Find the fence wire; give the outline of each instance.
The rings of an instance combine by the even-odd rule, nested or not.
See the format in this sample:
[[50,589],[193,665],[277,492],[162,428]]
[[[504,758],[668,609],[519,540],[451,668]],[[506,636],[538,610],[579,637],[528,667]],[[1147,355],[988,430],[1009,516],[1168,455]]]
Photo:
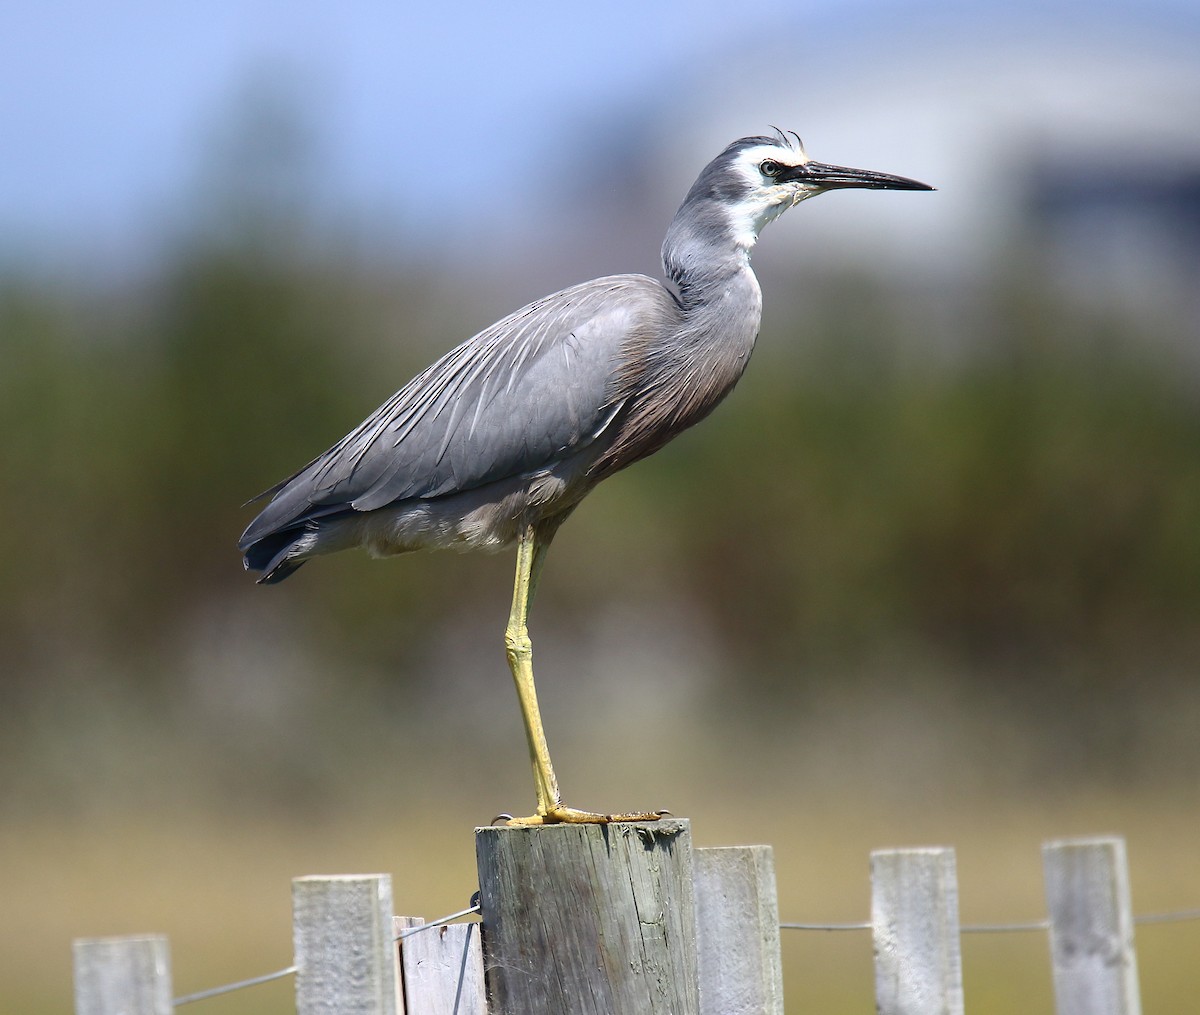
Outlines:
[[[959,927],[959,932],[965,934],[1009,933],[1049,930],[1051,925],[1048,919],[997,924],[964,924]],[[1147,914],[1133,917],[1133,921],[1136,925],[1171,923],[1200,920],[1200,908],[1168,912]],[[871,930],[874,925],[870,922],[825,924],[786,922],[779,924],[782,930],[824,931],[830,932]]]
[[[280,970],[175,998],[172,1002],[173,1007],[178,1007],[287,977],[298,972],[298,966],[292,965]],[[399,942],[413,935],[445,925],[454,921],[479,912],[480,907],[477,902],[470,907],[407,930],[395,936],[394,941]]]
[[480,911],[480,905],[476,902],[466,909],[406,930],[395,936],[393,941],[400,942],[411,936],[449,923]]
[[298,968],[294,964],[282,970],[182,996],[172,1001],[172,1006],[177,1007],[229,993],[249,987],[277,980],[296,973]]
[[[174,999],[171,1006],[178,1007],[294,975],[299,970],[293,965],[274,972],[185,995]],[[1048,919],[997,924],[966,924],[959,927],[961,934],[976,934],[1045,931],[1051,927]],[[779,929],[824,932],[864,931],[872,929],[873,923],[867,922],[822,924],[818,923],[782,922]],[[395,936],[394,941],[399,942],[417,934],[442,926],[479,912],[480,904],[474,901],[470,907],[406,930]],[[1183,922],[1200,920],[1200,908],[1169,912],[1146,914],[1134,917],[1134,924],[1157,924]]]

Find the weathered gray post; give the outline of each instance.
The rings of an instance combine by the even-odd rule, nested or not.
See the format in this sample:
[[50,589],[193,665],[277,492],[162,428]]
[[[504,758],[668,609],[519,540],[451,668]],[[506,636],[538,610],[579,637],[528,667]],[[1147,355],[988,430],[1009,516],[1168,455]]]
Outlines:
[[400,937],[411,929],[424,925],[425,921],[424,917],[414,917],[396,914],[393,918],[393,936],[396,943],[396,959],[398,972],[396,978],[396,1015],[408,1015],[408,1005],[404,987],[403,966],[403,942]]
[[879,1015],[961,1015],[964,1011],[955,854],[951,847],[876,851],[871,854],[872,906],[877,1008]]
[[684,819],[663,819],[658,822],[479,828],[476,833],[485,968],[492,1015],[669,1015],[698,1015],[694,891],[690,824]]
[[400,942],[400,959],[406,1010],[412,1015],[488,1015],[487,1010],[479,925],[474,922],[431,929],[413,935]]
[[396,951],[394,943],[391,880],[389,875],[304,876],[293,880],[294,961],[296,968],[296,1003],[298,1015],[396,1015]]
[[162,934],[107,938],[77,939],[73,944],[75,1015],[169,1015],[172,1011],[172,989],[168,940]]
[[703,1015],[784,1015],[779,917],[772,847],[761,846],[705,848],[695,850],[695,881],[700,1002]]
[[1131,901],[1124,839],[1118,838],[1056,840],[1043,845],[1043,866],[1050,922],[1050,939],[1057,1015],[1140,1015],[1141,1010]]

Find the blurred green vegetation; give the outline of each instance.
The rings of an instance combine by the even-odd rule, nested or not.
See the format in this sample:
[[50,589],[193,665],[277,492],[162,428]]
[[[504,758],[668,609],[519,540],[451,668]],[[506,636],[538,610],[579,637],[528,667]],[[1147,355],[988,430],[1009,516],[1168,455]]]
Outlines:
[[782,341],[808,350],[798,369],[765,370],[752,403],[739,405],[735,420],[692,447],[696,477],[724,469],[728,494],[702,512],[687,510],[687,499],[706,500],[702,478],[676,502],[677,516],[700,527],[688,543],[700,549],[699,567],[732,570],[735,586],[764,588],[768,594],[734,599],[728,634],[747,646],[751,671],[788,681],[789,655],[859,659],[870,645],[905,643],[973,673],[1035,680],[1044,694],[1074,693],[1084,677],[1091,694],[1117,689],[1135,672],[1195,658],[1200,628],[1200,413],[1196,378],[1162,356],[1163,340],[1139,333],[1135,323],[1095,318],[1034,287],[1015,291],[1001,278],[976,311],[977,349],[954,367],[903,362],[908,333],[902,316],[872,313],[869,282],[819,297],[803,331]]
[[[569,565],[550,569],[554,600],[547,622],[576,631],[600,604],[627,596],[632,575],[656,576],[648,594],[681,595],[697,623],[710,627],[717,672],[737,677],[707,691],[714,713],[724,713],[735,688],[740,708],[786,719],[831,672],[844,687],[874,681],[896,655],[1017,711],[1037,738],[1099,737],[1103,755],[1119,768],[1140,745],[1124,724],[1134,703],[1188,691],[1200,653],[1200,417],[1196,377],[1170,355],[1171,341],[1134,320],[1080,306],[1034,280],[999,273],[962,312],[963,356],[928,355],[904,301],[872,277],[839,277],[778,304],[745,381],[716,418],[593,497],[559,540]],[[18,740],[26,711],[82,682],[114,687],[118,695],[178,696],[178,639],[215,603],[243,600],[250,588],[232,544],[253,510],[239,505],[328,445],[431,357],[506,308],[473,308],[440,295],[453,288],[403,264],[367,269],[341,246],[282,223],[180,237],[155,276],[113,291],[12,276],[0,281],[0,472],[3,476],[0,601],[5,741]],[[354,562],[316,562],[284,591],[253,590],[292,618],[300,651],[346,661],[338,684],[399,695],[438,652],[441,617],[468,614],[497,629],[505,595],[491,580],[502,566]]]
[[[1061,294],[1035,270],[998,269],[971,294],[934,292],[925,298],[955,308],[938,326],[960,344],[947,353],[922,306],[871,274],[828,277],[797,291],[765,283],[768,321],[747,377],[713,419],[595,492],[557,539],[533,621],[549,735],[572,800],[590,806],[669,806],[693,817],[702,843],[774,842],[786,918],[859,920],[867,850],[896,842],[949,841],[964,848],[964,915],[981,922],[1037,915],[1037,839],[1113,828],[1131,835],[1140,909],[1194,907],[1195,871],[1188,852],[1199,768],[1200,400],[1182,348],[1195,322],[1149,322]],[[432,357],[512,307],[470,305],[444,269],[364,253],[349,239],[249,201],[166,243],[154,273],[115,285],[8,273],[0,287],[0,805],[5,896],[15,914],[5,946],[25,972],[0,990],[0,1009],[63,1010],[67,937],[158,929],[172,933],[179,989],[197,989],[287,964],[286,877],[317,870],[396,869],[398,906],[429,916],[459,908],[472,889],[469,825],[528,797],[524,752],[500,647],[512,560],[423,555],[383,564],[352,553],[316,562],[280,588],[258,589],[242,571],[234,542],[254,510],[242,503],[329,445]],[[825,959],[825,942],[788,939],[788,994],[826,1011],[869,1006],[869,959],[860,941]],[[971,943],[970,1000],[979,1011],[1029,1011],[1027,983],[1046,1000],[1042,943],[1013,958],[1001,945]],[[1147,996],[1170,1002],[1190,991],[1179,933],[1147,956]],[[224,1001],[221,1011],[288,1010],[286,987]],[[1030,263],[1025,249],[1000,263]]]

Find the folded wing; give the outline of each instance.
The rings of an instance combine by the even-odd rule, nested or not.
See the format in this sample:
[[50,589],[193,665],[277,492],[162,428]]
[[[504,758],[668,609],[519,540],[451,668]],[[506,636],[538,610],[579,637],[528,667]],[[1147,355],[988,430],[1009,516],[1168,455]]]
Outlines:
[[548,467],[580,451],[601,436],[620,408],[617,379],[625,351],[662,325],[664,316],[673,312],[674,301],[660,284],[644,276],[624,275],[599,279],[562,291],[517,311],[455,348],[408,383],[347,436],[288,479],[265,493],[273,498],[241,537],[242,550],[271,534],[309,520],[348,510],[369,511],[407,500],[442,497]]

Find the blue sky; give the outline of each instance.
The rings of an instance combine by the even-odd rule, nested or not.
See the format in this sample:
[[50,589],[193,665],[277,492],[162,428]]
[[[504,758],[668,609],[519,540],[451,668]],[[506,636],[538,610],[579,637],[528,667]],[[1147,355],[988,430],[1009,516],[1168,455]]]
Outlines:
[[[818,52],[825,41],[879,21],[905,27],[913,10],[930,26],[990,13],[994,24],[1011,22],[1014,11],[1046,10],[1043,3],[904,4],[896,0],[840,0],[836,7],[786,0],[736,4],[723,0],[620,1],[601,4],[468,2],[447,6],[365,0],[339,4],[276,0],[48,1],[37,5],[10,3],[0,6],[0,255],[129,250],[159,229],[163,221],[196,197],[201,170],[248,91],[266,80],[297,102],[317,136],[316,195],[337,209],[389,208],[431,230],[460,222],[482,189],[493,206],[521,205],[547,167],[559,173],[569,164],[554,146],[564,133],[609,124],[623,110],[634,112],[693,84],[690,71],[762,43],[767,54],[784,39]],[[772,109],[772,92],[811,90],[812,82],[774,78],[763,68],[764,111]],[[1195,9],[1192,0],[1162,0],[1137,10],[1184,13]],[[1094,18],[1103,7],[1059,3],[1062,12]],[[447,179],[472,190],[457,201]]]
[[156,2],[51,0],[40,5],[4,4],[0,14],[0,228],[12,239],[71,243],[82,234],[119,236],[181,195],[219,124],[254,80],[272,76],[301,98],[321,137],[327,186],[366,198],[420,190],[430,167],[486,166],[489,185],[504,193],[533,166],[563,122],[592,116],[659,86],[661,72],[733,34],[761,32],[795,8],[788,0],[760,0],[737,11],[727,2],[514,3],[402,4],[371,0],[341,4],[246,0]]

